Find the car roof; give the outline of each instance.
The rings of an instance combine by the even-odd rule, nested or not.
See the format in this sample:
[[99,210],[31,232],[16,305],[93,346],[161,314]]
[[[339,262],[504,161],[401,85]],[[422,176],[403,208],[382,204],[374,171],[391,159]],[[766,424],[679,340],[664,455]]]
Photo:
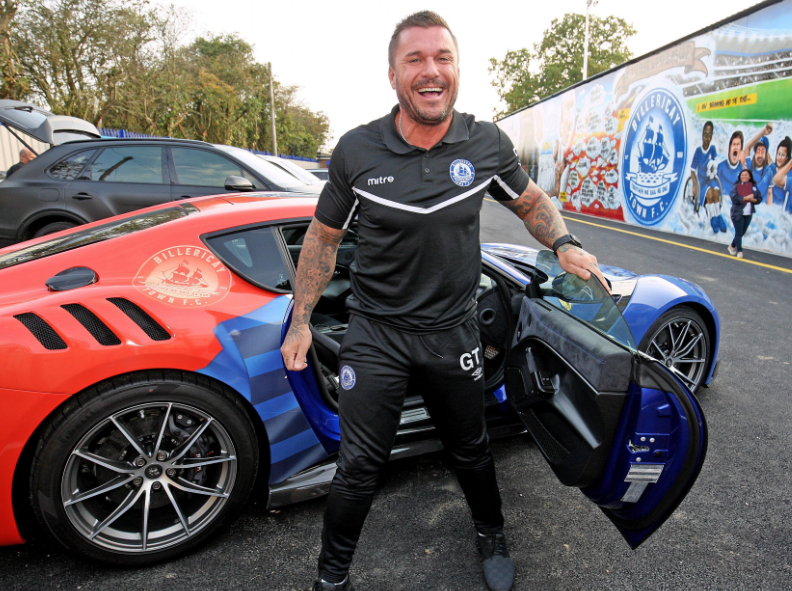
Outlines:
[[143,138],[137,138],[129,137],[119,138],[103,136],[102,138],[79,140],[75,140],[68,142],[69,145],[80,144],[91,144],[117,142],[136,142],[140,143],[151,142],[170,142],[184,144],[189,144],[205,146],[215,146],[205,141],[177,138],[163,138],[159,137]]

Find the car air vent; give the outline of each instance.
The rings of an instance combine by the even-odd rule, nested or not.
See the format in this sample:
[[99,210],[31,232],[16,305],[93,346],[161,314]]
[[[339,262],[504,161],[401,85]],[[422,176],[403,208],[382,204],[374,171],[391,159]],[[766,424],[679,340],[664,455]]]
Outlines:
[[79,304],[68,304],[60,306],[67,311],[84,326],[93,337],[103,346],[109,346],[120,345],[121,341],[105,323],[101,320],[90,310]]
[[154,341],[163,341],[171,339],[171,335],[146,312],[136,304],[123,298],[108,298],[108,300],[116,306],[134,322]]
[[29,330],[46,349],[51,350],[60,350],[67,349],[67,345],[48,323],[34,313],[26,313],[13,316],[18,320]]

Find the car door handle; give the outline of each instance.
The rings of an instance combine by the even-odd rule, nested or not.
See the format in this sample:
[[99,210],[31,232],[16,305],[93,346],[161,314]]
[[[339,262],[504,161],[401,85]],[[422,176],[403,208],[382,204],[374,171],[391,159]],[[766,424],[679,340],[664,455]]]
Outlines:
[[94,196],[90,194],[83,192],[81,192],[77,194],[72,196],[73,199],[78,200],[85,200],[92,199]]

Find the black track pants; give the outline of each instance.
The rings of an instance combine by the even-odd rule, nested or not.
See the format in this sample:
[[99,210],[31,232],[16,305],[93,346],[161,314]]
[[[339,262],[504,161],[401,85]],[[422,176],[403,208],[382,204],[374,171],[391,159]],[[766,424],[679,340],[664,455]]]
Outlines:
[[502,530],[501,500],[485,427],[483,361],[477,326],[473,320],[446,331],[425,335],[408,334],[358,316],[353,316],[341,349],[341,388],[339,397],[341,438],[338,466],[327,501],[319,567],[320,577],[331,582],[340,582],[346,577],[359,536],[371,505],[378,474],[388,458],[395,439],[406,394],[421,393],[444,446],[450,455],[477,529],[480,533],[496,533]]

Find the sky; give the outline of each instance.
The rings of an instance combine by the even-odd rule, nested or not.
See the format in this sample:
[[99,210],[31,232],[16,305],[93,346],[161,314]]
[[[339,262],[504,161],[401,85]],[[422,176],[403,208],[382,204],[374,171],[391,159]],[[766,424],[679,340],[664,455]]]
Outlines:
[[[569,12],[586,13],[586,0],[524,1],[481,0],[384,2],[375,0],[300,0],[289,2],[266,0],[161,0],[160,4],[174,4],[188,13],[190,28],[185,33],[185,42],[198,35],[235,33],[254,46],[256,59],[261,63],[272,62],[275,76],[282,83],[301,86],[299,97],[311,110],[324,112],[329,118],[332,136],[325,146],[331,149],[345,132],[382,116],[396,103],[395,93],[388,82],[387,46],[395,25],[404,17],[421,10],[433,10],[445,18],[458,40],[460,51],[460,89],[456,107],[458,111],[474,114],[478,120],[492,120],[494,114],[503,107],[487,70],[490,58],[503,59],[507,51],[533,47],[554,20]],[[719,0],[715,1],[665,0],[659,3],[640,0],[599,0],[591,13],[602,17],[613,15],[623,18],[638,31],[627,43],[635,57],[642,55],[739,12],[758,2],[754,0]]]

